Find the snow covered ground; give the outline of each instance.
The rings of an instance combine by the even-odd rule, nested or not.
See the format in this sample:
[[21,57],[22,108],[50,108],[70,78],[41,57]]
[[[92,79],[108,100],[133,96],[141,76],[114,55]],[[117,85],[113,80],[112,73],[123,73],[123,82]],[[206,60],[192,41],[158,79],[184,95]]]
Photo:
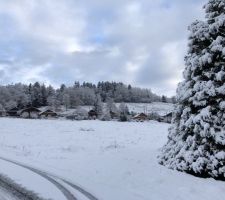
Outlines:
[[6,190],[4,188],[0,188],[0,199],[3,200],[19,200],[19,199],[12,195]]
[[[28,120],[20,119],[0,118],[0,156],[7,157],[36,167],[63,177],[81,186],[102,200],[149,200],[153,199],[162,200],[212,200],[221,200],[225,190],[225,183],[211,179],[202,179],[185,174],[170,170],[162,166],[158,165],[157,160],[158,149],[166,142],[168,124],[153,122],[147,122],[143,123],[131,122],[124,123],[118,122],[86,121],[46,120]],[[0,174],[7,170],[0,162]],[[16,177],[16,172],[11,174]],[[41,193],[44,190],[35,192]]]
[[160,115],[161,116],[165,115],[173,111],[174,105],[175,104],[159,102],[154,102],[152,103],[126,103],[130,112],[139,113],[156,113]]

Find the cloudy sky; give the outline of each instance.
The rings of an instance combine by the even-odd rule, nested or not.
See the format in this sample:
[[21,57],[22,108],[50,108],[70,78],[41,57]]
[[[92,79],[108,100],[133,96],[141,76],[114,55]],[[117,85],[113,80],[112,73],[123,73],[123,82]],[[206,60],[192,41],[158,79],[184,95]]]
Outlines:
[[95,82],[102,81],[121,81],[134,85],[152,89],[155,93],[171,95],[175,94],[176,86],[181,79],[184,66],[183,58],[187,48],[187,27],[193,20],[203,18],[204,14],[202,7],[207,0],[0,0],[0,84],[6,84],[20,82],[26,83],[38,81],[57,86],[61,83],[73,84],[74,80]]

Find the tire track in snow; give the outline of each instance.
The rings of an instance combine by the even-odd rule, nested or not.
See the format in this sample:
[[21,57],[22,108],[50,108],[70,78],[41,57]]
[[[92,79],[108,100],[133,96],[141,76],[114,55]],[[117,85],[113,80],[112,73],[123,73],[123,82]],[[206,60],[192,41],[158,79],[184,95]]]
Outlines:
[[15,161],[10,160],[2,157],[0,157],[0,159],[5,161],[8,162],[12,163],[16,165],[27,169],[37,174],[46,179],[57,187],[64,195],[67,199],[68,200],[77,200],[77,198],[68,190],[62,185],[54,179],[49,176],[45,173],[41,171],[25,165],[17,162]]
[[82,188],[66,180],[62,178],[58,178],[61,180],[65,183],[69,185],[73,188],[81,193],[85,196],[90,200],[100,200],[98,199],[90,193],[85,190]]
[[27,165],[2,157],[0,157],[0,159],[14,164],[30,170],[48,180],[54,184],[58,189],[60,189],[67,198],[69,200],[76,200],[78,199],[74,197],[72,193],[61,184],[58,181],[57,183],[57,179],[63,181],[63,182],[71,187],[82,194],[87,198],[90,200],[99,200],[99,199],[89,192],[85,190],[79,186],[65,179],[41,170],[33,168],[34,167],[28,166]]
[[6,176],[0,174],[0,199],[3,200],[3,199],[10,200],[22,200],[20,199],[27,200],[46,200],[42,198],[41,198],[35,193],[34,192],[29,190],[25,188],[19,184],[18,184],[13,180]]
[[28,167],[22,166],[34,172],[35,173],[36,173],[46,179],[50,182],[54,184],[64,195],[67,199],[68,200],[77,200],[76,196],[75,198],[73,194],[62,185],[54,179],[42,172],[38,170]]

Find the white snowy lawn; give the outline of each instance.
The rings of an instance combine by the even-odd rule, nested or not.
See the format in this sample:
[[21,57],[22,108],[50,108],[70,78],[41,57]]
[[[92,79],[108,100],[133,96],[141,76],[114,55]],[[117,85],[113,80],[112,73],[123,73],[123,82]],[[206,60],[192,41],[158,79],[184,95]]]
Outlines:
[[[225,183],[211,179],[201,179],[182,173],[170,170],[157,164],[157,158],[158,150],[166,141],[168,125],[163,123],[154,122],[138,123],[132,122],[128,123],[112,122],[90,121],[39,120],[31,120],[0,118],[0,156],[6,157],[20,161],[51,172],[64,177],[80,185],[97,196],[101,200],[203,200],[220,200],[224,197]],[[5,170],[0,165],[0,173]]]
[[[160,115],[161,116],[165,115],[173,111],[174,107],[174,104],[168,103],[158,102],[154,102],[152,103],[126,103],[130,112],[139,113],[143,112],[146,113],[156,113]],[[115,104],[119,107],[120,104],[119,103]]]

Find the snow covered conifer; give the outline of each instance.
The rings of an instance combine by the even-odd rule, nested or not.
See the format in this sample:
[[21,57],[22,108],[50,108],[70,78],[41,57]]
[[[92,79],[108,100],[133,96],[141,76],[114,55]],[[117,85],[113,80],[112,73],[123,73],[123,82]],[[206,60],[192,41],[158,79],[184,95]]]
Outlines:
[[129,110],[126,104],[125,103],[121,103],[119,106],[120,116],[119,115],[120,121],[128,121],[128,118]]
[[119,111],[118,110],[115,104],[113,99],[111,98],[107,98],[106,102],[106,106],[109,112],[111,113],[115,113],[117,115]]
[[97,114],[98,118],[101,118],[103,114],[103,104],[101,98],[101,97],[98,93],[96,96],[96,99],[94,103],[94,109]]
[[62,97],[62,102],[66,109],[67,110],[71,105],[70,98],[69,94],[65,93],[64,93]]
[[184,81],[179,84],[177,92],[177,103],[172,126],[169,130],[168,142],[162,149],[159,159],[160,164],[164,165],[170,168],[205,177],[212,176],[210,177],[225,179],[225,0],[210,0],[204,7],[206,14],[206,18],[205,22],[199,21],[194,22],[189,28],[190,33],[189,40],[189,49],[188,54],[185,59],[186,65],[184,73]]

